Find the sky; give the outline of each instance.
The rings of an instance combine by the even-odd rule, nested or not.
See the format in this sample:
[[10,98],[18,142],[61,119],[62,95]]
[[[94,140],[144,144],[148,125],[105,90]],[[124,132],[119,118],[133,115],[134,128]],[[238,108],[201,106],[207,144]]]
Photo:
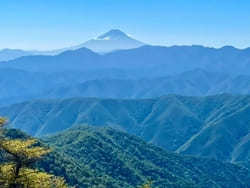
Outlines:
[[139,40],[149,44],[169,46],[176,45],[202,45],[212,47],[221,47],[227,45],[231,45],[240,48],[250,47],[250,0],[0,0],[0,49],[6,48],[31,50],[49,50],[62,48],[80,44],[112,29],[119,29]]

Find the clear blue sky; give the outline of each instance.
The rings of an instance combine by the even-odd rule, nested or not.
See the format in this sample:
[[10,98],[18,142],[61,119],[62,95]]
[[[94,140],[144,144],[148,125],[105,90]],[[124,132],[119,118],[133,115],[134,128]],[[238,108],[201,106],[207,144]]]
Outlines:
[[40,50],[61,48],[81,43],[102,33],[114,28],[120,29],[137,39],[151,44],[171,46],[172,45],[182,45],[201,44],[201,45],[218,47],[226,45],[232,45],[241,48],[250,47],[250,0],[0,0],[0,49],[5,48],[40,49]]

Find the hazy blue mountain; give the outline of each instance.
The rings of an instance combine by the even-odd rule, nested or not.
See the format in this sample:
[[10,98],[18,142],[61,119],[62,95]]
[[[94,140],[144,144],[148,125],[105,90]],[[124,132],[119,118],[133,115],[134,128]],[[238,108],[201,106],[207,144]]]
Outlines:
[[[82,97],[89,97],[112,98],[146,98],[159,97],[168,94],[175,94],[191,96],[202,96],[214,94],[218,94],[227,92],[232,93],[228,88],[231,83],[232,87],[235,83],[235,79],[233,79],[228,75],[220,73],[216,73],[208,72],[201,70],[197,69],[195,70],[186,72],[172,76],[156,78],[126,79],[107,79],[89,80],[85,82],[78,84],[67,86],[65,85],[60,87],[54,88],[48,94],[47,98],[59,98]],[[250,84],[247,87],[247,82],[250,78],[249,76],[245,76],[243,80],[246,82],[246,84],[239,85],[237,90],[232,91],[233,93],[244,94],[248,91],[250,91]],[[227,87],[223,87],[226,83]]]
[[82,76],[84,74],[75,71],[73,75],[71,72],[65,73],[51,74],[35,72],[31,72],[25,71],[18,69],[11,69],[5,68],[7,69],[0,69],[0,105],[24,101],[25,100],[29,100],[35,98],[41,98],[47,94],[51,90],[56,87],[58,87],[62,84],[69,84],[73,82],[76,83],[85,81],[86,77]]
[[109,52],[116,50],[127,49],[137,48],[142,46],[146,44],[132,38],[123,32],[119,30],[110,30],[110,31],[102,35],[101,35],[95,39],[92,39],[78,46],[72,48],[80,48],[85,47],[90,49],[96,52],[102,53]]
[[199,156],[208,157],[235,162],[250,160],[249,149],[249,136],[250,128],[249,124],[250,102],[250,96],[241,96],[221,95],[209,97],[184,97],[173,95],[168,96],[155,99],[131,100],[86,98],[79,98],[63,100],[45,100],[33,101],[12,105],[8,107],[0,108],[0,114],[10,118],[10,126],[20,129],[30,134],[38,136],[59,132],[75,125],[84,124],[95,126],[104,125],[115,127],[125,131],[139,136],[145,140],[172,151]]
[[209,72],[198,69],[171,76],[155,78],[137,78],[127,72],[116,69],[103,69],[88,71],[76,72],[78,71],[69,71],[54,73],[31,72],[18,69],[9,69],[0,69],[0,83],[1,87],[0,92],[0,106],[21,102],[33,99],[45,99],[49,98],[62,99],[76,97],[86,97],[136,99],[160,97],[161,96],[169,94],[175,94],[189,96],[206,96],[224,93],[239,94],[250,94],[250,76],[232,76],[221,73]]
[[223,82],[212,89],[209,94],[214,93],[220,93],[222,92],[236,94],[250,94],[250,77],[246,75],[239,75],[241,76],[234,77]]
[[65,51],[69,50],[69,48],[65,48],[65,49],[54,50],[48,51],[41,51],[35,50],[31,51],[18,49],[4,49],[0,50],[0,62],[3,62],[12,60],[17,59],[21,57],[27,56],[44,55],[48,55],[50,56],[57,55]]
[[[20,69],[6,68],[2,68],[0,71],[0,106],[7,104],[11,104],[37,98],[44,98],[52,96],[52,91],[57,91],[65,87],[69,87],[73,85],[81,84],[89,80],[117,79],[134,79],[132,75],[120,70],[112,69],[105,69],[85,71],[69,71],[54,73],[35,72],[25,71]],[[55,98],[60,98],[61,93]]]
[[0,62],[3,61],[7,61],[15,59],[20,57],[25,56],[33,55],[33,52],[29,51],[20,50],[16,49],[2,49],[4,50],[0,50]]
[[109,66],[122,68],[126,69],[127,68],[137,68],[143,71],[148,71],[147,73],[151,76],[167,74],[174,74],[198,68],[211,72],[220,72],[234,74],[249,74],[250,61],[249,60],[250,52],[250,48],[242,50],[227,46],[219,49],[203,47],[204,46],[175,46],[171,47],[151,46],[144,46],[136,49],[124,50],[107,54],[105,56],[107,62]]
[[224,47],[219,49],[202,47],[203,46],[176,46],[170,47],[148,46],[144,46],[138,48],[126,50],[120,50],[101,55],[85,48],[80,49],[73,51],[68,51],[56,56],[28,56],[13,60],[6,63],[0,63],[0,68],[16,68],[29,71],[48,72],[59,72],[72,70],[83,71],[101,69],[116,69],[125,70],[135,75],[139,74],[145,77],[156,77],[174,74],[192,70],[199,68],[209,72],[221,72],[235,75],[244,74],[250,74],[250,49],[246,49],[242,50],[231,47]]
[[131,49],[140,47],[146,44],[144,43],[139,41],[135,39],[134,39],[122,31],[118,29],[113,29],[93,39],[91,39],[79,45],[63,48],[64,49],[54,50],[53,52],[58,54],[59,53],[70,50],[76,50],[82,48],[86,48],[91,49],[91,50],[102,54],[105,53],[123,49]]
[[33,56],[27,56],[16,59],[15,60],[3,63],[0,63],[0,68],[15,68],[24,70],[28,71],[39,72],[56,72],[73,71],[71,70],[79,71],[88,70],[95,67],[96,69],[96,62],[99,62],[99,55],[86,48],[82,48],[74,51],[67,51],[55,56],[45,56],[41,55]]

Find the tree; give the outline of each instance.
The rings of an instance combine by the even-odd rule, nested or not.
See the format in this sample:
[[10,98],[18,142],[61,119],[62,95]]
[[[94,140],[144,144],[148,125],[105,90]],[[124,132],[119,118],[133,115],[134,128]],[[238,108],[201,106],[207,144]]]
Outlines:
[[147,183],[141,186],[140,188],[151,188],[152,182],[148,182],[150,183]]
[[0,187],[3,188],[66,188],[67,186],[63,178],[56,177],[53,175],[42,172],[32,168],[34,164],[44,156],[50,152],[49,149],[41,146],[36,139],[15,139],[7,138],[4,134],[4,128],[7,122],[6,118],[0,118],[0,158],[1,156],[0,165]]

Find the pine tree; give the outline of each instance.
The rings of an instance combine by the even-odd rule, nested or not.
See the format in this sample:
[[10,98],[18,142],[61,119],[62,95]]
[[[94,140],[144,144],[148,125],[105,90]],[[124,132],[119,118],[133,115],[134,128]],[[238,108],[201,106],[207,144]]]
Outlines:
[[36,139],[24,139],[26,140],[18,139],[13,139],[5,137],[3,133],[6,123],[6,119],[0,117],[0,163],[0,187],[3,188],[66,188],[67,186],[63,179],[64,178],[58,178],[53,175],[42,172],[32,168],[33,164],[51,151],[47,148],[40,146]]
[[152,182],[148,182],[150,183],[147,183],[141,186],[140,188],[151,188]]

